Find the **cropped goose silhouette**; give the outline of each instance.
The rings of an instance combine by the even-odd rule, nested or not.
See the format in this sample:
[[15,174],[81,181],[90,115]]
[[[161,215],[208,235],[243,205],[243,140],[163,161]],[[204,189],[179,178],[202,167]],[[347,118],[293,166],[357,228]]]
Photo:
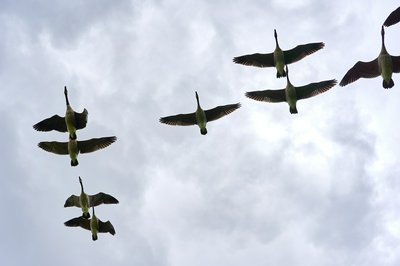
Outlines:
[[199,100],[199,96],[196,90],[195,94],[197,102],[197,108],[196,112],[187,114],[181,114],[170,116],[160,118],[159,122],[171,125],[187,126],[194,125],[198,125],[200,129],[201,134],[203,135],[207,134],[206,123],[216,120],[222,117],[231,113],[240,107],[240,103],[230,104],[216,107],[212,109],[207,110],[203,110],[200,105]]
[[116,141],[118,139],[114,136],[110,137],[94,138],[88,140],[80,141],[76,141],[78,140],[69,138],[69,142],[59,142],[55,141],[49,142],[40,142],[38,145],[39,147],[48,152],[61,155],[69,155],[71,159],[71,166],[77,166],[78,162],[77,158],[79,153],[88,153],[96,151],[107,147]]
[[79,176],[79,180],[81,188],[81,193],[79,196],[73,195],[71,195],[66,201],[64,205],[64,207],[72,207],[74,206],[82,209],[83,214],[82,215],[83,218],[90,218],[89,208],[95,206],[97,206],[101,204],[116,204],[120,202],[117,199],[110,195],[102,192],[100,192],[94,195],[89,195],[84,192],[84,190],[82,180]]
[[382,43],[381,50],[377,58],[372,61],[368,62],[358,61],[345,75],[340,82],[340,86],[345,86],[361,78],[374,78],[381,75],[383,79],[382,87],[386,89],[392,88],[394,86],[394,82],[392,78],[392,73],[400,73],[400,56],[392,56],[387,52],[384,41],[384,37],[385,33],[383,25],[381,28],[381,37]]
[[279,46],[278,42],[277,33],[274,28],[274,34],[276,45],[276,47],[273,53],[264,54],[258,53],[246,55],[241,56],[233,58],[233,62],[240,64],[251,66],[260,67],[275,67],[277,71],[276,78],[284,77],[286,76],[285,69],[285,65],[287,65],[296,62],[313,53],[323,48],[324,44],[323,42],[311,43],[299,45],[289,50],[283,51]]
[[110,221],[104,222],[97,218],[95,214],[94,207],[92,207],[92,217],[91,219],[87,219],[81,216],[72,219],[65,222],[64,224],[69,227],[78,227],[78,226],[91,231],[92,235],[92,240],[95,241],[98,239],[98,233],[110,233],[111,235],[115,235],[115,230],[113,226]]
[[69,134],[72,139],[76,139],[76,130],[85,128],[87,123],[88,112],[85,108],[82,113],[78,113],[74,111],[70,105],[68,98],[68,92],[66,86],[64,88],[64,92],[66,103],[66,109],[65,118],[58,115],[55,115],[49,118],[45,119],[38,123],[33,126],[34,129],[38,131],[50,131],[55,130],[61,132],[69,132]]
[[399,7],[395,10],[388,16],[383,25],[387,27],[388,27],[397,23],[400,22],[400,7]]
[[292,85],[289,79],[289,75],[288,70],[286,65],[287,80],[287,84],[286,88],[278,90],[272,90],[254,91],[246,92],[246,96],[254,100],[274,103],[279,102],[287,102],[289,105],[289,111],[293,114],[298,113],[296,103],[299,100],[309,98],[317,95],[327,91],[331,88],[336,85],[337,81],[333,79],[309,84],[304,86],[296,87]]

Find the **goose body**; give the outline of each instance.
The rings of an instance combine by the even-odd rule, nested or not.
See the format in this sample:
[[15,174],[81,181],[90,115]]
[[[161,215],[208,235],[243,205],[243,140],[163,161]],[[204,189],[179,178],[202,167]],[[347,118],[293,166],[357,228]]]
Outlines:
[[40,142],[38,145],[39,147],[48,152],[61,155],[69,155],[71,160],[71,166],[77,166],[78,162],[77,158],[79,153],[88,153],[96,151],[107,147],[116,141],[117,138],[114,136],[110,137],[94,138],[88,140],[80,141],[70,138],[68,142],[59,142],[55,141],[49,142]]
[[207,110],[203,110],[200,105],[199,101],[199,97],[197,92],[195,92],[196,99],[197,103],[197,110],[193,113],[185,114],[181,114],[170,116],[160,118],[159,122],[171,125],[178,125],[183,126],[198,125],[200,129],[200,133],[203,135],[207,134],[206,123],[216,120],[222,117],[231,113],[240,107],[240,103],[224,105],[222,106],[218,106],[212,109]]
[[345,86],[361,78],[374,78],[380,75],[383,80],[382,84],[383,88],[388,89],[394,87],[394,82],[392,78],[392,73],[400,73],[400,56],[392,56],[387,52],[384,41],[384,37],[385,33],[383,25],[381,28],[381,37],[382,43],[381,50],[377,58],[369,62],[358,61],[345,75],[340,82],[340,86]]
[[400,7],[399,7],[395,10],[388,16],[383,25],[387,27],[392,26],[390,25],[398,24],[396,23],[400,22]]
[[287,102],[289,106],[289,111],[293,114],[298,113],[296,105],[297,101],[303,99],[309,98],[327,91],[331,88],[336,85],[337,81],[333,79],[309,84],[304,86],[296,87],[292,85],[289,79],[289,75],[288,70],[286,65],[287,81],[287,85],[284,89],[278,90],[272,90],[254,91],[246,92],[246,96],[254,100],[268,102]]
[[233,62],[240,64],[251,66],[260,67],[275,67],[277,71],[276,78],[284,77],[286,76],[285,69],[285,65],[287,65],[296,62],[313,53],[323,48],[324,44],[323,42],[311,43],[299,45],[289,50],[283,51],[279,46],[278,42],[277,33],[274,29],[274,34],[276,45],[274,52],[266,54],[257,53],[245,55],[233,58]]
[[76,139],[76,130],[80,129],[85,128],[87,123],[88,111],[85,109],[80,113],[75,112],[72,108],[69,103],[68,96],[68,92],[66,86],[64,88],[64,92],[66,103],[66,110],[65,117],[60,117],[62,116],[55,115],[49,118],[45,119],[38,123],[33,126],[34,129],[38,131],[50,131],[55,130],[61,132],[67,132],[68,130],[71,139]]
[[104,222],[97,218],[94,211],[94,207],[92,207],[92,218],[88,219],[85,218],[81,216],[72,219],[65,222],[64,224],[69,227],[78,227],[78,226],[91,231],[92,235],[92,240],[95,241],[98,239],[98,233],[110,233],[111,235],[115,235],[115,230],[113,226],[110,221]]
[[89,208],[95,206],[97,206],[101,204],[116,204],[120,202],[117,199],[110,195],[102,192],[100,192],[94,195],[89,195],[84,192],[83,184],[81,179],[79,176],[79,180],[81,187],[81,192],[79,196],[73,195],[70,196],[66,201],[64,205],[64,207],[72,207],[74,206],[82,209],[82,217],[85,218],[90,218]]

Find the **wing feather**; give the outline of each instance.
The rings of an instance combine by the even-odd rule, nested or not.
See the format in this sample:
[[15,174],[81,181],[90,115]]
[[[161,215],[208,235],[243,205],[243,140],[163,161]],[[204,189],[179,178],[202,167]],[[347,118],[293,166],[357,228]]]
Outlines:
[[233,62],[239,64],[241,64],[249,66],[262,67],[271,67],[275,66],[274,60],[273,53],[264,54],[256,53],[255,54],[243,55],[244,56],[235,57],[233,58]]
[[94,138],[88,140],[82,141],[78,141],[78,148],[81,153],[88,153],[96,151],[107,147],[116,141],[118,139],[114,136],[110,137]]
[[280,102],[285,102],[286,100],[285,89],[282,89],[278,90],[270,90],[254,91],[246,92],[245,94],[248,98],[259,101],[275,103]]
[[237,109],[240,108],[241,104],[240,103],[236,103],[234,104],[230,104],[222,106],[220,106],[207,110],[204,111],[206,116],[207,122],[213,121],[218,119],[231,113]]

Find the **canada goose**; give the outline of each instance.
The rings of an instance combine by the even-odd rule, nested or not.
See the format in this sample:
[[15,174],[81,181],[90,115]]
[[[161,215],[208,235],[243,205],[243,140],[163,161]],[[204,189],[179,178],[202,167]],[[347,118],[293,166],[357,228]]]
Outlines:
[[76,139],[76,130],[80,129],[85,128],[87,123],[88,112],[85,108],[82,113],[78,113],[73,110],[69,103],[68,96],[68,92],[66,86],[64,88],[64,92],[66,103],[66,112],[65,117],[61,117],[57,115],[55,115],[40,122],[34,125],[33,128],[38,131],[48,131],[55,130],[61,132],[69,132],[69,134],[72,139]]
[[322,81],[322,82],[311,83],[307,85],[299,87],[295,87],[290,83],[288,70],[286,65],[287,80],[287,84],[286,88],[278,90],[270,90],[256,91],[246,92],[246,96],[251,99],[259,101],[272,102],[272,103],[279,102],[288,102],[290,109],[289,109],[291,114],[298,113],[296,106],[296,102],[299,100],[308,98],[319,94],[327,91],[331,88],[336,85],[337,81],[333,79],[333,80]]
[[240,107],[240,103],[232,104],[221,106],[216,107],[208,110],[204,110],[200,107],[198,94],[196,90],[195,94],[197,102],[197,108],[196,112],[187,114],[181,114],[165,117],[160,118],[159,122],[171,125],[188,126],[197,124],[199,126],[201,134],[203,135],[207,134],[206,126],[207,122],[211,122],[231,113]]
[[399,7],[395,10],[388,16],[383,25],[387,27],[388,27],[397,23],[400,22],[400,7]]
[[359,61],[348,71],[340,82],[340,86],[344,86],[357,80],[360,78],[374,78],[381,75],[383,79],[383,88],[387,89],[393,87],[394,83],[392,77],[392,73],[400,73],[400,56],[391,56],[387,51],[385,47],[384,40],[384,35],[385,33],[384,28],[382,25],[381,30],[382,45],[381,50],[377,58],[369,62],[365,62]]
[[69,227],[78,227],[78,226],[91,231],[92,235],[92,240],[94,241],[98,239],[97,234],[100,233],[109,233],[113,235],[115,235],[115,230],[113,226],[110,221],[104,222],[97,218],[95,214],[94,207],[92,207],[92,217],[91,219],[87,219],[81,216],[72,219],[65,222],[64,224]]
[[81,192],[80,196],[72,195],[67,199],[64,205],[64,207],[71,207],[73,206],[81,208],[83,213],[82,217],[86,218],[90,218],[89,208],[95,206],[97,206],[101,204],[116,204],[120,202],[117,199],[110,195],[102,192],[100,192],[94,195],[89,195],[84,192],[83,184],[81,179],[79,175],[79,180],[81,188]]
[[78,162],[77,157],[79,153],[88,153],[96,151],[107,147],[118,139],[114,136],[110,137],[94,138],[88,140],[82,141],[78,141],[75,139],[69,139],[69,142],[59,142],[55,141],[49,142],[41,142],[37,145],[44,150],[53,153],[61,155],[65,155],[69,154],[71,161],[71,166],[77,166]]
[[284,69],[286,65],[296,62],[309,55],[323,48],[324,44],[323,42],[303,44],[304,45],[299,45],[294,48],[290,50],[283,51],[279,46],[278,42],[277,33],[274,28],[274,38],[275,36],[276,47],[273,53],[263,54],[258,53],[246,55],[241,56],[233,58],[233,62],[240,64],[251,66],[260,67],[275,67],[277,70],[277,78],[283,77],[287,76]]

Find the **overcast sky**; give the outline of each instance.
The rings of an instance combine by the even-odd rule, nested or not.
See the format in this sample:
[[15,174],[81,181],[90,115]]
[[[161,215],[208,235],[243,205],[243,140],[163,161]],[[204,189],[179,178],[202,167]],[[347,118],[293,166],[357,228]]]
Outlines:
[[[360,80],[345,87],[336,86],[326,93],[298,102],[298,114],[290,115],[288,105],[257,102],[244,97],[246,91],[285,88],[286,79],[276,79],[276,71],[234,64],[233,57],[256,52],[269,53],[275,49],[273,30],[277,30],[281,49],[287,49],[309,42],[325,42],[325,48],[289,66],[291,82],[296,86],[334,78],[339,81],[358,60],[370,61],[376,58],[381,48],[380,27],[388,15],[400,5],[398,1],[355,0],[251,1],[150,1],[66,1],[56,0],[20,1],[2,0],[0,7],[0,53],[1,189],[0,200],[1,222],[0,260],[2,265],[55,265],[232,266],[241,265],[358,266],[400,265],[400,151],[399,147],[400,75],[393,75],[395,86],[389,90],[382,89],[382,78]],[[76,111],[89,110],[88,127],[77,132],[78,140],[117,135],[118,141],[104,150],[79,156],[79,166],[71,168],[69,158],[45,152],[37,147],[39,141],[68,141],[67,133],[34,131],[32,125],[55,114],[65,115],[64,85],[68,87],[70,103]],[[119,199],[120,204],[97,206],[96,215],[103,221],[111,220],[117,235],[101,234],[94,243],[88,230],[64,227],[64,222],[81,214],[79,208],[63,208],[64,201],[72,194],[79,195],[78,175],[82,177],[87,193],[106,192]],[[241,102],[242,107],[231,114],[208,125],[208,134],[202,137],[198,127],[175,127],[159,123],[159,117],[196,111],[195,93],[197,89],[203,109],[208,109],[220,105]],[[386,48],[393,55],[400,55],[400,24],[386,28]]]

